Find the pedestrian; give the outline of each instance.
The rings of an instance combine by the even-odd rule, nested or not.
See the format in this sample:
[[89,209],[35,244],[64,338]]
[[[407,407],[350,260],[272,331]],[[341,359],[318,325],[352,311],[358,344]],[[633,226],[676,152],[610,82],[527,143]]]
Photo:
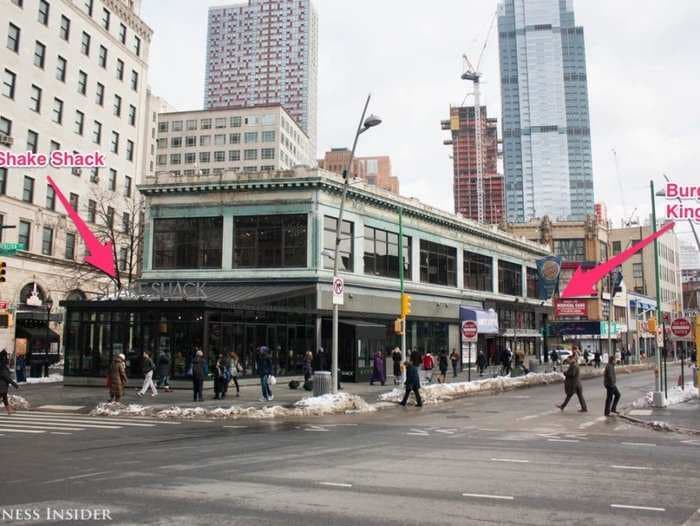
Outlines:
[[222,354],[218,354],[214,369],[214,399],[220,400],[223,399],[226,380],[226,368]]
[[446,378],[448,367],[448,360],[447,351],[443,350],[440,354],[438,360],[438,364],[440,371],[440,375],[438,378],[439,383],[446,383]]
[[579,412],[587,412],[587,408],[585,400],[583,396],[582,387],[580,380],[580,373],[578,363],[578,356],[576,352],[574,352],[569,359],[569,365],[565,373],[565,385],[564,383],[566,397],[563,403],[557,406],[562,412],[575,392],[581,407]]
[[8,414],[9,415],[14,412],[10,405],[8,395],[9,385],[13,385],[15,389],[19,389],[18,383],[13,380],[9,368],[8,352],[4,349],[0,353],[0,396]]
[[559,362],[559,355],[555,349],[553,349],[550,353],[550,360],[552,363],[552,370],[555,372]]
[[621,397],[620,392],[616,385],[616,377],[614,361],[609,361],[606,365],[604,372],[604,386],[606,390],[606,397],[604,413],[606,417],[610,415],[611,412],[617,414],[617,405]]
[[402,355],[401,351],[399,347],[395,347],[392,352],[393,372],[393,377],[394,385],[398,385],[401,380],[401,367]]
[[240,397],[240,388],[238,380],[238,377],[243,370],[242,365],[238,356],[235,352],[230,352],[229,357],[230,377],[236,388],[236,397]]
[[311,380],[313,373],[313,355],[311,351],[307,351],[304,356],[304,360],[302,366],[304,377],[304,381],[305,383]]
[[125,359],[125,355],[120,353],[114,359],[108,377],[108,385],[110,393],[110,401],[117,402],[121,401],[127,382]]
[[583,365],[589,365],[589,352],[586,348],[586,350],[584,350],[583,357],[584,362]]
[[18,355],[15,361],[15,365],[16,379],[18,383],[26,382],[26,360],[24,355]]
[[261,346],[258,353],[256,367],[260,378],[262,394],[260,401],[271,401],[274,399],[269,382],[273,366],[271,357],[267,346]]
[[194,401],[203,401],[203,389],[204,375],[203,352],[197,348],[192,364],[193,397]]
[[479,376],[483,376],[484,371],[486,367],[486,363],[487,361],[486,356],[483,350],[479,350],[477,356],[477,366],[479,374]]
[[163,388],[166,392],[170,392],[171,388],[169,384],[170,366],[170,359],[169,354],[162,350],[159,354],[157,364],[157,375],[158,379],[157,388]]
[[504,351],[502,357],[502,368],[501,372],[502,376],[507,376],[511,374],[512,354],[511,349],[507,346]]
[[453,349],[451,354],[450,356],[453,372],[453,377],[457,377],[458,373],[459,358],[459,353],[457,353],[456,349]]
[[422,358],[420,352],[414,348],[411,352],[410,355],[410,360],[417,368],[421,367],[422,362]]
[[599,368],[601,364],[601,355],[600,351],[596,351],[594,354],[594,366],[595,368]]
[[416,407],[422,407],[422,401],[419,390],[420,390],[420,378],[418,368],[408,359],[404,364],[406,371],[405,394],[400,404],[400,405],[405,407],[409,396],[412,390],[416,399]]
[[432,354],[428,351],[423,358],[422,365],[425,377],[425,381],[428,383],[432,383],[432,373],[435,363]]
[[152,360],[148,351],[144,351],[142,361],[143,359],[143,370],[145,375],[143,385],[141,390],[137,392],[138,397],[142,397],[150,387],[152,392],[151,396],[154,397],[158,395],[157,390],[155,385],[153,381],[153,377],[155,366]]
[[374,382],[380,382],[382,386],[384,386],[386,377],[385,374],[384,359],[383,354],[379,349],[374,353],[373,360],[373,372],[370,381],[370,385],[374,385]]

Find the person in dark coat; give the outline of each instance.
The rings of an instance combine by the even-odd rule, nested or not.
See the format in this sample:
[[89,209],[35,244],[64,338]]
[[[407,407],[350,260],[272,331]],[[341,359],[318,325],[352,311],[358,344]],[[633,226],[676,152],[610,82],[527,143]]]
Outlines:
[[258,353],[256,367],[260,377],[262,394],[260,401],[270,401],[274,399],[269,383],[269,378],[272,373],[273,366],[271,357],[268,348],[265,346],[261,346]]
[[194,357],[192,365],[193,396],[195,401],[203,401],[203,387],[204,377],[203,354],[202,350],[197,350]]
[[383,355],[381,351],[375,351],[373,358],[373,372],[372,376],[370,380],[370,385],[374,385],[374,382],[380,382],[382,386],[384,386],[386,377],[385,376],[384,359]]
[[125,355],[120,353],[114,359],[109,374],[108,383],[110,394],[110,401],[120,402],[124,392],[127,382]]
[[456,349],[453,349],[453,350],[450,356],[453,372],[453,377],[457,377],[458,373],[458,368],[460,356]]
[[479,374],[479,376],[483,376],[483,373],[486,368],[487,362],[486,356],[483,350],[479,350],[477,356],[477,366]]
[[214,392],[215,394],[214,399],[218,400],[222,399],[224,394],[225,378],[225,366],[223,356],[219,354],[216,361],[214,369]]
[[620,392],[616,386],[616,377],[614,360],[609,360],[604,371],[604,386],[607,392],[605,404],[604,415],[609,416],[611,412],[617,414],[617,405],[621,397]]
[[170,367],[170,359],[169,354],[162,350],[159,354],[157,362],[157,374],[158,380],[157,387],[158,389],[163,388],[166,392],[170,392],[171,390],[169,383]]
[[575,352],[569,359],[569,365],[565,374],[565,391],[566,397],[563,403],[557,406],[562,412],[573,395],[576,394],[581,407],[580,412],[587,412],[587,406],[582,391],[582,386],[580,380],[580,374],[579,367],[577,363],[578,356]]
[[395,347],[391,354],[393,365],[393,377],[394,385],[398,385],[400,383],[402,375],[401,372],[401,365],[402,355],[401,350],[397,347]]
[[598,351],[597,350],[594,354],[594,366],[595,368],[599,368],[601,364],[601,353]]
[[447,351],[443,350],[440,354],[438,358],[438,364],[440,372],[440,376],[438,378],[439,383],[446,383],[446,378],[448,367],[448,360]]
[[15,361],[15,365],[16,379],[18,383],[26,382],[26,360],[24,356],[17,356]]
[[8,391],[10,385],[14,385],[15,389],[19,389],[18,384],[12,379],[9,367],[9,361],[7,351],[3,349],[0,353],[0,396],[8,414],[8,415],[13,413],[9,402]]
[[137,391],[137,395],[141,397],[145,395],[146,391],[150,388],[152,392],[151,396],[157,396],[157,390],[155,385],[153,381],[153,376],[155,369],[155,365],[152,360],[148,351],[144,351],[143,356],[143,362],[144,380],[142,388],[140,391]]
[[422,407],[422,400],[420,396],[420,378],[418,368],[408,359],[404,364],[406,371],[405,394],[400,404],[400,405],[405,407],[409,396],[412,390],[416,398],[416,407]]

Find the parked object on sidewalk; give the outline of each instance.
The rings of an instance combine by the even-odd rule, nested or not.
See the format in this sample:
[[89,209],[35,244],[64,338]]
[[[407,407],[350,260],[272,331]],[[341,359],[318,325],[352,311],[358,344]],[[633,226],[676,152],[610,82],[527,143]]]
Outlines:
[[288,384],[289,388],[293,390],[295,390],[299,388],[300,384],[300,382],[296,380],[291,380]]
[[164,350],[159,353],[157,364],[157,377],[158,379],[157,388],[163,388],[166,392],[170,392],[171,390],[169,383],[170,367],[170,357]]
[[606,364],[604,375],[604,386],[607,392],[605,402],[604,415],[609,416],[611,412],[613,413],[617,413],[617,405],[621,397],[621,395],[616,385],[615,365],[613,359]]
[[11,385],[15,387],[15,389],[19,389],[18,384],[12,379],[9,368],[9,363],[7,351],[4,348],[0,353],[0,396],[8,414],[12,414],[13,412],[8,397],[9,386]]
[[110,401],[116,402],[120,402],[127,384],[127,380],[125,360],[125,355],[120,353],[114,358],[107,381],[107,385],[110,393]]
[[198,401],[203,401],[203,383],[204,379],[203,356],[203,352],[200,350],[196,350],[192,365],[193,396],[195,402]]
[[587,406],[582,391],[582,386],[580,380],[580,373],[578,363],[578,357],[575,352],[569,359],[569,365],[565,373],[565,382],[564,384],[566,397],[563,403],[557,406],[562,412],[573,395],[576,394],[581,407],[579,412],[587,412]]
[[380,382],[382,386],[384,386],[386,377],[385,378],[384,358],[382,352],[378,350],[374,353],[373,360],[373,372],[370,381],[370,385],[374,385],[374,382]]
[[148,351],[143,351],[143,370],[145,375],[143,385],[141,390],[137,392],[137,396],[143,396],[147,391],[150,388],[152,392],[152,396],[156,396],[158,393],[155,385],[153,381],[153,375],[155,370],[155,366],[152,360]]
[[305,391],[312,391],[313,389],[314,384],[312,380],[309,380],[304,382],[303,387]]
[[406,361],[404,365],[406,368],[406,374],[405,393],[400,405],[405,407],[407,403],[410,393],[413,392],[416,399],[416,407],[422,407],[422,400],[420,394],[420,378],[418,368],[409,361]]

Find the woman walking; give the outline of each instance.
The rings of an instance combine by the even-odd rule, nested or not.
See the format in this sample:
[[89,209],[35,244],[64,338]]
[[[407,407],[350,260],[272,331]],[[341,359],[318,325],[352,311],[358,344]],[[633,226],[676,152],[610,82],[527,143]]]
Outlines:
[[402,376],[401,370],[402,360],[402,355],[401,350],[397,347],[395,347],[392,352],[393,370],[393,377],[394,385],[398,385],[400,383]]
[[257,368],[261,383],[262,397],[259,401],[271,401],[275,398],[272,393],[269,381],[271,374],[272,376],[273,367],[272,358],[266,346],[261,346],[259,350],[257,361]]
[[438,359],[438,363],[440,371],[440,375],[438,378],[439,383],[446,383],[446,378],[448,367],[448,358],[447,353],[444,349],[440,354]]
[[582,386],[580,380],[580,374],[579,367],[577,363],[578,359],[578,355],[575,351],[569,359],[569,366],[565,374],[565,385],[564,383],[566,397],[563,403],[557,406],[562,412],[573,395],[576,394],[581,407],[579,412],[587,412],[587,406],[582,391]]
[[169,354],[162,350],[159,354],[157,364],[157,375],[158,379],[157,388],[159,389],[163,388],[166,392],[170,392],[171,388],[169,384],[170,364],[170,359]]
[[385,384],[385,379],[384,360],[382,352],[378,350],[374,353],[373,362],[373,372],[372,376],[370,380],[370,385],[374,385],[375,380],[376,381],[380,382],[383,387]]
[[9,415],[14,412],[11,408],[9,401],[8,394],[9,385],[13,385],[15,389],[19,389],[18,384],[12,379],[8,365],[9,361],[7,351],[3,349],[0,353],[0,396],[8,414]]
[[310,381],[313,373],[313,356],[311,351],[307,351],[304,356],[303,364],[302,365],[304,377],[304,383]]
[[199,401],[203,401],[203,385],[204,377],[203,354],[202,350],[197,350],[194,357],[192,365],[193,396],[195,402]]
[[243,369],[238,356],[235,352],[231,352],[229,356],[230,356],[230,376],[236,388],[236,397],[240,397],[240,389],[238,381],[238,377],[240,373]]
[[214,371],[214,399],[221,400],[224,394],[226,379],[226,373],[223,355],[219,354],[216,361]]

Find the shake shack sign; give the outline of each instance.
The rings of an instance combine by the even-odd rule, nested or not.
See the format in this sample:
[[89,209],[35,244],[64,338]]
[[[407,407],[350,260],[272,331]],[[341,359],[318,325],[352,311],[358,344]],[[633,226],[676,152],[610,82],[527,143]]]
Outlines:
[[131,297],[146,297],[162,299],[185,300],[207,300],[207,295],[205,290],[206,282],[190,281],[184,282],[176,281],[174,282],[164,282],[136,283],[124,290],[119,296],[124,298]]

